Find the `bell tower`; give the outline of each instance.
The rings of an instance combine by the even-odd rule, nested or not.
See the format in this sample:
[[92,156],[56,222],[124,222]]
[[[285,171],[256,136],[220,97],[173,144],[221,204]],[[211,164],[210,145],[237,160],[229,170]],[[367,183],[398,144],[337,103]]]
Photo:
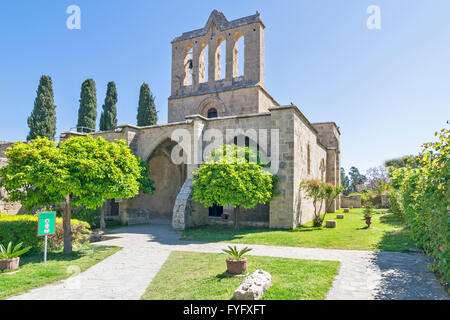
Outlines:
[[198,114],[208,117],[215,108],[217,117],[243,114],[264,112],[271,106],[279,104],[266,92],[264,82],[264,25],[258,12],[253,15],[230,21],[221,12],[214,10],[203,28],[183,33],[172,41],[172,54],[171,95],[169,99],[169,122],[182,121],[189,115]]

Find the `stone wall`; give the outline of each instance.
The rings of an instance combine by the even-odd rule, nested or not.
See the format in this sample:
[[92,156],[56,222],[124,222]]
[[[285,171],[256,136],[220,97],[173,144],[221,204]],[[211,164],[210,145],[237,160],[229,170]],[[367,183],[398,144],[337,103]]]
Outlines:
[[[326,167],[326,181],[336,186],[341,186],[340,175],[340,132],[338,126],[333,122],[324,122],[322,123],[315,123],[311,125],[316,129],[320,143],[325,146],[327,150]],[[330,212],[334,212],[341,207],[340,200],[336,199],[331,205],[328,211]]]
[[341,207],[344,208],[351,208],[349,207],[356,208],[361,208],[362,206],[362,199],[361,195],[356,195],[352,196],[348,196],[350,197],[344,196],[342,196],[340,197],[341,201]]
[[[307,198],[300,185],[303,180],[309,180],[313,179],[325,181],[326,176],[326,171],[324,165],[327,158],[327,151],[325,147],[319,143],[318,136],[314,129],[304,116],[295,107],[294,120],[295,127],[294,142],[294,147],[292,148],[295,152],[294,156],[295,160],[294,165],[294,183],[293,187],[294,195],[294,226],[300,225],[312,220],[314,216],[314,207],[311,199]],[[323,208],[321,213],[325,213],[325,208]]]
[[252,87],[232,88],[228,90],[215,90],[211,92],[182,97],[169,98],[168,107],[168,119],[169,123],[183,121],[185,120],[186,116],[199,114],[206,117],[209,109],[213,108],[217,110],[219,117],[228,116],[252,114],[263,112],[267,112],[270,107],[279,105],[262,87],[258,86],[250,86]]

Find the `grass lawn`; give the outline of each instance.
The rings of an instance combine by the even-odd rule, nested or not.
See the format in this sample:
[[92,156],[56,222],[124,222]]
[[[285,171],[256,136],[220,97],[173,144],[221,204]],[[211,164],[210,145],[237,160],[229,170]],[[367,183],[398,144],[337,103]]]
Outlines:
[[[205,226],[188,229],[183,232],[182,239],[187,240],[207,242],[222,242],[271,245],[303,247],[312,247],[361,250],[381,250],[406,252],[411,247],[415,246],[408,229],[396,216],[384,210],[376,210],[376,214],[373,216],[371,228],[367,229],[362,213],[362,209],[352,209],[350,213],[346,213],[343,220],[337,219],[337,229],[319,228],[314,228],[311,223],[292,230],[271,229],[263,228],[242,228],[237,232],[232,227],[212,226]],[[326,220],[336,220],[336,213],[326,215]],[[381,217],[387,222],[380,222]],[[342,209],[337,212],[343,213]]]
[[[183,252],[172,252],[141,298],[147,300],[161,299],[170,300],[228,300],[232,298],[234,291],[245,278],[241,276],[229,276],[226,272],[226,254]],[[338,271],[339,262],[329,261],[300,260],[296,259],[248,256],[248,267],[247,272],[251,273],[257,269],[263,269],[272,275],[274,284],[262,297],[266,300],[319,300],[325,298]]]
[[10,296],[25,292],[31,289],[55,282],[59,280],[65,279],[73,274],[67,272],[68,266],[78,266],[82,272],[120,250],[120,247],[100,246],[86,245],[75,251],[70,254],[63,254],[61,251],[57,252],[49,252],[47,258],[47,265],[43,266],[43,253],[32,253],[20,258],[20,267],[16,273],[10,274],[4,272],[0,273],[0,299],[4,299]]

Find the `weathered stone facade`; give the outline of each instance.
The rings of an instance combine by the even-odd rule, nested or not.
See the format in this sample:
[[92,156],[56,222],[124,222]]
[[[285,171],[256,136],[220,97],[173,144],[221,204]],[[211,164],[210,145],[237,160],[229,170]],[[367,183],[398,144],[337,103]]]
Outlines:
[[[311,124],[295,105],[281,106],[267,93],[264,84],[264,26],[258,14],[228,22],[222,13],[214,10],[204,28],[185,33],[172,41],[172,91],[168,103],[168,124],[143,127],[123,125],[113,132],[97,132],[92,136],[101,136],[108,140],[125,139],[135,154],[149,163],[156,189],[153,195],[141,194],[132,199],[123,199],[119,204],[119,213],[121,220],[130,223],[162,218],[170,218],[175,229],[205,224],[231,224],[233,219],[233,209],[228,207],[223,208],[225,219],[211,215],[210,210],[190,198],[191,179],[209,145],[210,139],[208,132],[212,129],[226,137],[223,143],[232,143],[236,137],[246,137],[267,155],[280,178],[279,195],[269,203],[242,212],[241,221],[243,225],[266,226],[273,228],[292,228],[311,220],[314,212],[312,201],[306,198],[300,187],[301,180],[318,179],[339,185],[340,148],[339,141],[340,131],[334,122]],[[245,46],[244,75],[238,75],[236,40],[243,37]],[[217,48],[226,41],[226,71],[219,70],[221,56]],[[173,135],[181,130],[190,134],[190,140],[179,145]],[[171,155],[182,145],[184,163],[174,163]],[[61,139],[65,139],[81,133],[67,132],[62,134]],[[339,208],[338,200],[331,210]],[[208,47],[208,61],[205,51]]]

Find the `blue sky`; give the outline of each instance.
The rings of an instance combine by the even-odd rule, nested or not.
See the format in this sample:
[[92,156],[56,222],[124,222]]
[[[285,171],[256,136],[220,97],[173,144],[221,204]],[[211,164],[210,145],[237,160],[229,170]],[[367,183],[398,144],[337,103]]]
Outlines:
[[[341,129],[342,165],[347,169],[353,165],[364,171],[371,167],[381,165],[385,159],[419,152],[421,143],[433,139],[434,130],[445,126],[445,121],[450,119],[450,1],[376,0],[254,1],[180,1],[110,0],[32,1],[16,0],[2,4],[0,15],[0,140],[14,141],[25,139],[28,131],[26,120],[32,110],[40,75],[45,74],[52,76],[57,108],[57,132],[67,131],[76,124],[81,83],[88,78],[94,78],[97,86],[98,114],[100,114],[108,81],[115,81],[118,91],[118,118],[120,124],[135,124],[140,84],[148,82],[156,99],[160,125],[167,122],[167,98],[170,94],[171,40],[183,32],[203,27],[213,9],[221,10],[229,20],[253,14],[258,10],[266,27],[265,33],[266,55],[266,86],[269,93],[281,104],[295,103],[311,122],[335,121]],[[66,26],[66,8],[73,3],[81,8],[81,30],[69,30]],[[367,6],[375,4],[381,8],[381,30],[370,30],[366,28]]]

